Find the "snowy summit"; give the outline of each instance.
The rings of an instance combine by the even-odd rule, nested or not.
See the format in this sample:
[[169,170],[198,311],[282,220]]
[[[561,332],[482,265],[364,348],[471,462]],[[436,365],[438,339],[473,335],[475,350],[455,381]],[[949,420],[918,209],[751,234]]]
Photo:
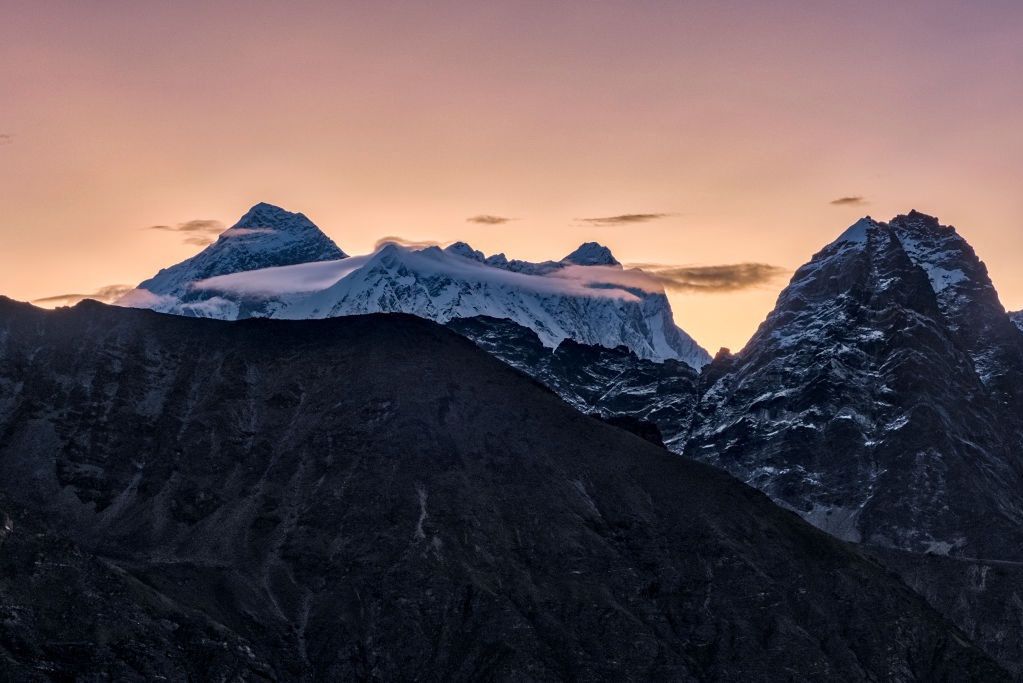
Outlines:
[[119,303],[182,315],[228,319],[263,317],[290,319],[321,318],[381,312],[405,312],[440,322],[480,315],[509,319],[533,330],[550,349],[566,339],[612,348],[625,346],[640,357],[656,361],[679,359],[698,369],[711,360],[707,352],[674,323],[673,314],[662,286],[640,270],[624,269],[607,247],[590,241],[558,261],[532,262],[508,259],[503,253],[488,257],[462,241],[442,247],[415,248],[387,242],[371,255],[349,257],[303,215],[290,213],[268,204],[258,204],[213,244],[194,257],[163,270],[123,298]]

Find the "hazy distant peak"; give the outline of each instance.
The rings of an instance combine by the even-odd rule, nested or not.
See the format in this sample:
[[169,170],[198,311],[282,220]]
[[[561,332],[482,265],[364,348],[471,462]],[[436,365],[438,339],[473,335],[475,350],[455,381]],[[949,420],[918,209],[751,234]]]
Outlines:
[[490,256],[485,259],[485,264],[497,267],[504,267],[508,265],[509,261],[505,254],[502,252]]
[[465,242],[459,241],[450,245],[443,250],[447,253],[455,255],[481,262],[484,262],[485,256],[481,251],[473,249],[470,245]]

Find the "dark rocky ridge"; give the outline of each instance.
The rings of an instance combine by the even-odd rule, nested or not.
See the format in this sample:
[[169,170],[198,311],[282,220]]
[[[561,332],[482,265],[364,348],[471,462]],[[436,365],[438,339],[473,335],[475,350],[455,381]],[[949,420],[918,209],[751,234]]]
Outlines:
[[972,247],[953,227],[941,225],[937,218],[913,211],[907,215],[897,216],[887,225],[912,263],[927,274],[944,323],[949,334],[973,361],[974,371],[995,401],[1001,403],[1007,415],[1019,423],[1023,417],[1023,340],[1007,315],[985,266]]
[[[146,644],[135,658],[158,663],[163,644],[152,630],[171,627],[146,600],[154,595],[201,624],[216,622],[226,647],[251,646],[254,662],[281,678],[574,679],[684,679],[1001,680],[1007,676],[909,590],[875,563],[717,470],[664,452],[639,438],[577,413],[552,394],[437,325],[405,316],[371,316],[319,321],[221,323],[85,304],[51,313],[0,300],[0,488],[30,525],[59,529],[106,566],[145,587],[141,595],[121,595],[115,581],[105,613],[142,613],[130,634],[108,631],[108,658],[84,673],[143,671],[124,652],[127,637]],[[0,628],[2,663],[11,677],[28,677],[35,662],[11,644],[12,633]],[[14,603],[31,603],[24,591],[53,583],[61,570],[42,566],[42,579],[0,584]],[[199,678],[222,675],[233,654],[214,660],[190,660]],[[53,625],[32,632],[38,648],[47,649],[59,635]],[[58,677],[90,664],[52,659]],[[22,533],[18,521],[0,553]],[[83,588],[110,580],[82,578]]]
[[929,217],[912,214],[887,224],[864,220],[796,273],[774,310],[743,351],[720,368],[710,371],[685,454],[723,467],[839,537],[887,547],[991,559],[1023,560],[1023,470],[1018,393],[1023,370],[1017,365],[1023,337],[1013,330],[979,261],[967,259],[961,238]]
[[686,363],[670,360],[660,363],[640,358],[625,347],[613,349],[565,340],[553,350],[544,347],[534,332],[508,320],[479,316],[451,320],[446,326],[472,340],[481,348],[548,387],[581,412],[597,414],[604,418],[625,418],[649,424],[659,432],[666,447],[680,452],[687,436],[698,399],[700,375]]

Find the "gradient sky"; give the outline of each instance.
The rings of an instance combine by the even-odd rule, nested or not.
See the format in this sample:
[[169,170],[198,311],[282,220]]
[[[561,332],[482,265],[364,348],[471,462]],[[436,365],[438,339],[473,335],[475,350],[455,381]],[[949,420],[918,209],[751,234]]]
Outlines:
[[[365,253],[380,236],[468,241],[478,249],[529,259],[560,258],[584,240],[602,241],[624,262],[703,266],[755,262],[793,270],[862,214],[885,220],[915,207],[957,226],[986,261],[1007,308],[1023,307],[1023,3],[1013,2],[468,2],[74,2],[5,0],[0,27],[0,293],[24,300],[139,281],[198,250],[173,232],[144,229],[205,218],[232,224],[253,202],[268,201],[311,216],[348,254]],[[671,293],[677,321],[709,349],[741,346],[770,309],[787,274],[734,293]],[[579,219],[640,213],[669,215],[643,222],[596,224]],[[517,218],[497,225],[466,222],[477,213]],[[830,203],[841,197],[863,197],[862,202]]]

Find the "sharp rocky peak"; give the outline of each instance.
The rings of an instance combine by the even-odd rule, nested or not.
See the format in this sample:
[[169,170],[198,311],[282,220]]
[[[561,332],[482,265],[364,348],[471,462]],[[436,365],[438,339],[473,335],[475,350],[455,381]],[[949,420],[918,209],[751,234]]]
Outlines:
[[342,259],[348,256],[304,214],[291,212],[267,203],[258,203],[249,209],[234,226],[223,232],[216,241],[194,256],[173,266],[163,269],[155,276],[139,284],[138,289],[156,295],[195,296],[190,287],[194,282],[215,276],[274,267]]
[[1011,313],[1010,312],[1009,316],[1013,323],[1023,332],[1023,310],[1015,312]]
[[891,220],[890,224],[894,226],[912,226],[918,228],[922,228],[936,230],[940,229],[949,230],[949,226],[942,226],[937,217],[926,214],[913,209],[907,214],[900,214]]
[[447,246],[444,250],[445,252],[480,262],[484,262],[486,257],[481,251],[473,249],[470,245],[463,241],[459,241]]
[[615,258],[610,250],[606,247],[596,242],[586,242],[581,245],[574,251],[562,259],[562,262],[577,265],[589,266],[592,265],[612,265],[610,266],[622,265]]
[[287,230],[318,230],[317,226],[302,213],[290,212],[278,206],[264,202],[260,202],[251,207],[232,228]]
[[749,344],[734,358],[720,361],[711,367],[686,453],[723,467],[797,511],[813,523],[843,538],[908,549],[979,557],[1015,545],[1004,538],[1022,537],[1018,523],[1023,511],[1006,503],[1023,484],[1014,446],[1002,433],[1018,434],[1023,396],[1018,379],[1023,373],[1023,343],[1002,308],[982,262],[959,234],[933,217],[914,211],[885,222],[862,218],[799,270]]

